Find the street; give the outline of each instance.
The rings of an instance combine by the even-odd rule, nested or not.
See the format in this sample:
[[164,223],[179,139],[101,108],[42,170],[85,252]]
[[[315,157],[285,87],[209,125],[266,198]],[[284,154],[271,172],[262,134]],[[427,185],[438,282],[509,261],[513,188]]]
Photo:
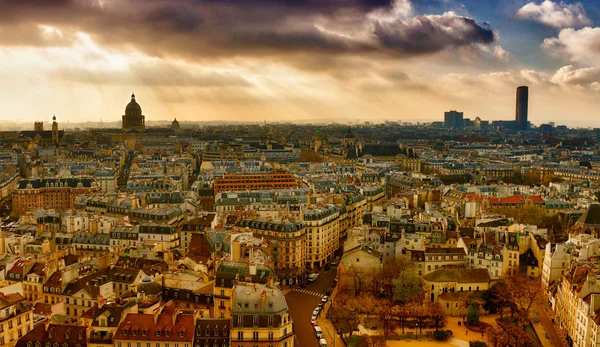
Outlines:
[[285,296],[288,306],[289,311],[294,323],[294,329],[297,339],[298,346],[305,347],[319,347],[317,338],[315,337],[313,327],[310,322],[313,311],[321,301],[322,296],[326,293],[331,286],[336,276],[336,268],[333,267],[329,270],[321,273],[321,277],[303,289],[295,289],[288,292]]

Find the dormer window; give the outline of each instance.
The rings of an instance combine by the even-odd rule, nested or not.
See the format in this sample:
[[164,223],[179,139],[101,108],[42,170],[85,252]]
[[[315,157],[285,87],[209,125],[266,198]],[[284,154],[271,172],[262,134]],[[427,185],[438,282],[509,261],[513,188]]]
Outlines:
[[155,334],[156,334],[157,337],[161,336],[161,334],[160,330],[156,330]]
[[133,330],[132,333],[133,336],[136,336],[137,335],[137,331],[135,330]]
[[169,331],[165,331],[165,336],[168,337],[170,336],[170,332]]
[[125,328],[123,331],[123,335],[128,335],[128,332]]
[[141,333],[142,336],[146,336],[146,330],[142,330]]
[[179,334],[180,337],[184,337],[184,332],[182,331],[180,331]]

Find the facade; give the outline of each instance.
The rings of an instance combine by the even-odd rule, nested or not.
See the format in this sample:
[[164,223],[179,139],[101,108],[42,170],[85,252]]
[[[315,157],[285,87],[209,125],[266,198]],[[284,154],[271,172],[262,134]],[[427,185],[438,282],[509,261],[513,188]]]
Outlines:
[[218,193],[222,191],[235,191],[258,190],[283,189],[290,188],[298,188],[298,182],[294,176],[294,175],[287,173],[265,173],[263,174],[226,174],[221,178],[216,179],[214,182],[214,194]]
[[266,346],[283,347],[294,347],[294,333],[292,320],[288,312],[288,307],[284,296],[278,288],[257,284],[239,283],[233,290],[232,309],[231,345],[238,347]]
[[460,112],[453,110],[449,111],[444,113],[444,127],[447,128],[462,128],[463,126],[463,112]]
[[340,219],[339,221],[340,211],[339,207],[330,204],[306,209],[302,214],[302,221],[306,231],[307,238],[306,267],[311,269],[320,268],[332,260],[336,251],[340,248]]
[[18,294],[18,293],[6,295],[0,293],[0,345],[11,347],[16,345],[18,339],[20,339],[27,334],[33,329],[33,312],[32,308],[22,295]]
[[91,178],[40,178],[36,179],[20,180],[17,190],[13,194],[13,213],[18,214],[39,209],[49,209],[62,210],[73,209],[75,204],[75,198],[80,195],[98,192],[100,189]]
[[214,319],[205,318],[196,320],[196,331],[194,341],[194,347],[210,347],[214,346],[219,347],[228,347],[229,345],[231,323],[230,319]]
[[467,257],[464,248],[425,248],[425,259],[424,268],[426,273],[440,269],[454,267],[466,267],[467,263]]
[[234,228],[234,232],[252,232],[253,237],[263,238],[268,243],[271,257],[274,263],[275,270],[285,283],[289,283],[294,284],[304,277],[305,269],[307,242],[307,235],[303,223],[299,221],[281,220],[268,220],[258,219],[256,220],[245,220],[238,222]]
[[569,248],[565,244],[547,243],[543,262],[541,278],[543,286],[547,288],[552,284],[558,282],[564,274],[570,264],[571,256],[568,251]]

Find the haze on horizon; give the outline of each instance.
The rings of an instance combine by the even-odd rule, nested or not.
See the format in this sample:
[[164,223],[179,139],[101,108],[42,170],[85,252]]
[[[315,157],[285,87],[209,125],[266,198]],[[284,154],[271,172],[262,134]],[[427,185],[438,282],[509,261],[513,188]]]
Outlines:
[[529,119],[533,124],[550,123],[600,127],[600,5],[597,1],[449,0],[133,0],[0,0],[0,121],[49,121],[54,113],[60,122],[119,121],[133,90],[148,120],[212,121],[217,120],[304,122],[310,120],[423,120],[442,119],[444,110],[458,109],[471,119],[514,119],[516,86],[530,86]]

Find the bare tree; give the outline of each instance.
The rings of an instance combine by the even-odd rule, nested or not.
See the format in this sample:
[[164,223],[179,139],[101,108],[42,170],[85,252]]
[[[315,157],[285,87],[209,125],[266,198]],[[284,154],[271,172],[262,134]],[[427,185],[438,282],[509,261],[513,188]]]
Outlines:
[[400,304],[402,305],[393,306],[395,307],[394,314],[400,323],[402,331],[402,334],[404,334],[405,323],[413,316],[413,305],[409,304]]
[[430,318],[435,325],[435,330],[437,331],[439,327],[445,325],[447,321],[447,315],[445,309],[437,302],[429,302],[427,306],[427,312]]

